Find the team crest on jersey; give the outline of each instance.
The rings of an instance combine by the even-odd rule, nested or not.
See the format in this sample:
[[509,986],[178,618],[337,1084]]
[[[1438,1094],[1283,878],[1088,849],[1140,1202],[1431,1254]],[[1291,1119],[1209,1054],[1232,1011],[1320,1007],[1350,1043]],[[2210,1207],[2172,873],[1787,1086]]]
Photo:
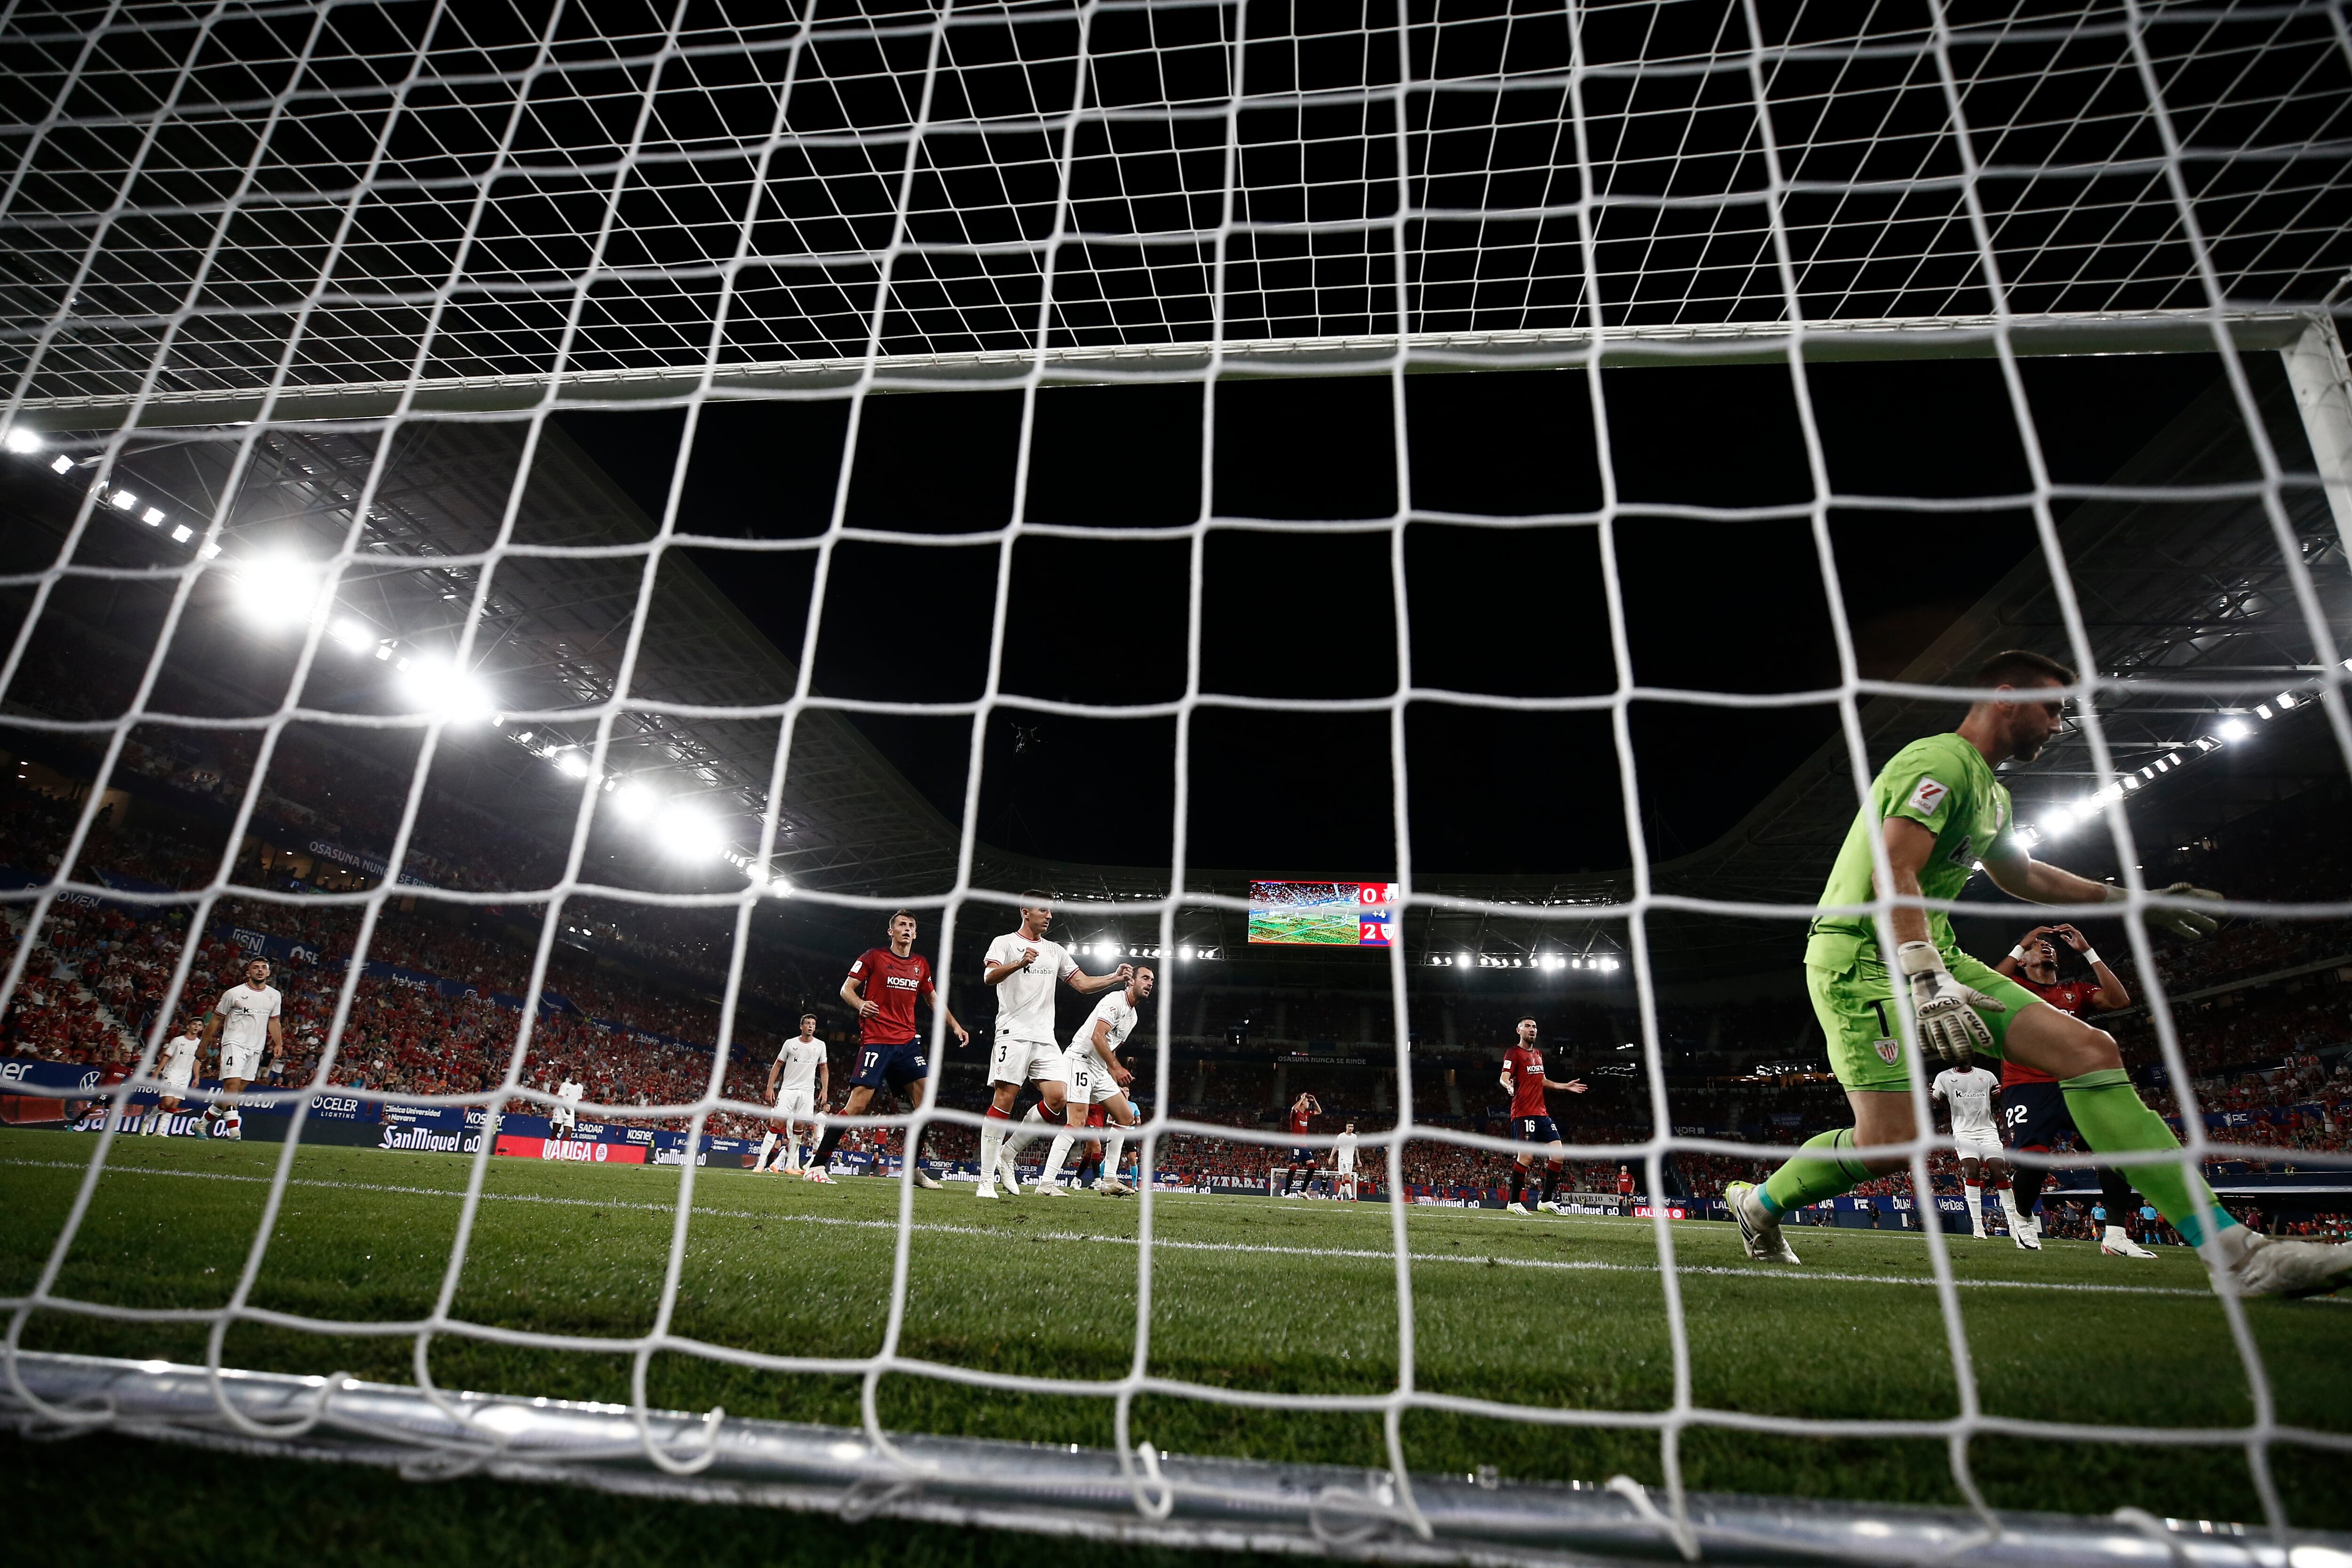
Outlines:
[[1906,809],[1932,816],[1950,791],[1948,786],[1931,777],[1922,777],[1906,802]]
[[1884,1062],[1891,1066],[1897,1064],[1900,1055],[1900,1043],[1898,1038],[1882,1038],[1874,1041],[1874,1048]]

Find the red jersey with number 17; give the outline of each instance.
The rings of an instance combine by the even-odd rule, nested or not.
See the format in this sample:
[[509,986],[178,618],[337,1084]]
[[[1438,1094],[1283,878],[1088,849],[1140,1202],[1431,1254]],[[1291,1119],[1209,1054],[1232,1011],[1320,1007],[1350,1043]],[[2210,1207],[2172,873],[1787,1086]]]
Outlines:
[[[2080,1016],[2102,987],[2095,983],[2063,982],[2046,986],[2039,985],[2021,974],[2014,977],[2018,984],[2052,1006],[2071,1016]],[[2003,1060],[2000,1083],[2005,1087],[2021,1084],[2056,1081],[2053,1075],[2009,1060]]]
[[1504,1068],[1511,1077],[1512,1093],[1510,1114],[1513,1119],[1548,1116],[1543,1056],[1539,1050],[1515,1045],[1505,1051]]
[[870,949],[853,963],[848,975],[861,983],[861,994],[881,1010],[861,1021],[861,1043],[901,1045],[918,1038],[918,1003],[932,994],[933,984],[927,959],[911,953],[902,958],[885,948]]

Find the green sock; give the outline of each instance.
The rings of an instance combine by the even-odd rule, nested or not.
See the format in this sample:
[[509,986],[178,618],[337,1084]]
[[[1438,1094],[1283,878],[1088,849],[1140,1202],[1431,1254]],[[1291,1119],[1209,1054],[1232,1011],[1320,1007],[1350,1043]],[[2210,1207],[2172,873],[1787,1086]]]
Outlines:
[[[1859,1159],[1848,1156],[1826,1159],[1801,1154],[1791,1157],[1758,1189],[1766,1211],[1776,1219],[1788,1210],[1843,1194],[1867,1178],[1869,1173]],[[1805,1142],[1803,1148],[1829,1150],[1852,1148],[1853,1131],[1850,1127],[1817,1135]]]
[[[2115,1152],[2177,1149],[2180,1146],[2163,1119],[2144,1104],[2124,1069],[2116,1068],[2062,1080],[2067,1110],[2084,1140],[2095,1152]],[[2151,1163],[2120,1168],[2191,1247],[2198,1247],[2238,1223],[2218,1203],[2204,1181],[2178,1163]]]

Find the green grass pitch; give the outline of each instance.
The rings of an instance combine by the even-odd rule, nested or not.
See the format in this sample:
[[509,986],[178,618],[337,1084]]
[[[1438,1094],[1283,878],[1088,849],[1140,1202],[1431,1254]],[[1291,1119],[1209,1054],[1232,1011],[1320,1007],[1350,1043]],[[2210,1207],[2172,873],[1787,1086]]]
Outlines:
[[[983,1436],[1108,1444],[1109,1403],[1065,1387],[1123,1375],[1130,1362],[1136,1285],[1137,1204],[1088,1196],[981,1203],[953,1184],[916,1197],[905,1355],[1024,1375],[1028,1392],[969,1389],[912,1374],[885,1380],[880,1405],[890,1426]],[[1421,1208],[1409,1211],[1420,1390],[1555,1407],[1651,1412],[1671,1404],[1675,1364],[1650,1223]],[[1958,1394],[1922,1237],[1853,1231],[1799,1231],[1800,1270],[1748,1264],[1727,1225],[1674,1226],[1697,1405],[1822,1418],[1936,1419],[1954,1414]],[[1387,1207],[1171,1194],[1159,1199],[1150,1369],[1162,1376],[1278,1393],[1381,1393],[1400,1364]],[[1966,1340],[1988,1413],[2053,1421],[2205,1428],[2247,1423],[2254,1406],[2222,1315],[2185,1251],[2130,1265],[2070,1242],[2028,1257],[2003,1242],[1954,1241]],[[716,1344],[810,1356],[863,1356],[877,1349],[887,1306],[897,1184],[852,1178],[831,1189],[729,1169],[700,1171],[674,1331]],[[467,1320],[558,1334],[624,1337],[649,1327],[669,1246],[676,1170],[559,1165],[494,1160],[455,1308]],[[465,1157],[318,1147],[300,1150],[253,1304],[348,1322],[412,1319],[428,1311],[455,1238]],[[222,1303],[248,1248],[279,1149],[275,1145],[121,1139],[56,1288],[61,1295],[136,1308],[210,1308]],[[2150,1447],[1992,1436],[1975,1440],[1970,1462],[1995,1506],[2259,1520],[2243,1448]],[[1779,1437],[1699,1427],[1683,1438],[1685,1482],[1697,1489],[1948,1503],[1957,1501],[1939,1438],[1869,1441]],[[1655,1436],[1419,1412],[1403,1425],[1413,1468],[1534,1478],[1662,1479]],[[1137,1434],[1166,1449],[1363,1465],[1385,1462],[1374,1415],[1241,1410],[1154,1395],[1138,1401]],[[2350,1430],[2352,1302],[2252,1302],[2247,1309],[2283,1424]],[[28,1290],[54,1241],[93,1142],[85,1135],[0,1131],[0,1266],[10,1296]],[[761,1372],[667,1352],[653,1365],[653,1399],[671,1407],[855,1425],[854,1378]],[[431,1367],[442,1385],[583,1399],[627,1399],[625,1355],[525,1350],[448,1337],[435,1342]],[[226,1359],[247,1367],[409,1382],[410,1339],[303,1333],[245,1324],[229,1332]],[[26,1348],[202,1362],[201,1325],[130,1324],[47,1310],[26,1325]],[[2282,1445],[2272,1460],[2296,1524],[2352,1527],[2336,1456]]]

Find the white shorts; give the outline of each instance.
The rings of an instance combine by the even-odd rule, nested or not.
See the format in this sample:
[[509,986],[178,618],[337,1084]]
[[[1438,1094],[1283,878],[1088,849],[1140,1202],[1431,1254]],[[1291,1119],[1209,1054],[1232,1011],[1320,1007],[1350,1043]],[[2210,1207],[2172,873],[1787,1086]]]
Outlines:
[[1065,1082],[1064,1049],[1049,1042],[1030,1040],[1002,1034],[996,1037],[988,1079],[989,1083]]
[[560,1104],[551,1110],[550,1116],[551,1124],[568,1127],[575,1125],[576,1110],[569,1105]]
[[161,1092],[163,1097],[178,1098],[189,1089],[193,1077],[189,1069],[184,1068],[175,1070],[168,1071],[163,1077],[163,1089]]
[[787,1120],[813,1120],[815,1114],[814,1089],[780,1089],[775,1103],[777,1110]]
[[1095,1051],[1072,1049],[1065,1053],[1060,1079],[1066,1086],[1065,1100],[1087,1106],[1106,1103],[1124,1094],[1125,1090],[1103,1068]]
[[1954,1136],[1959,1157],[1984,1160],[2006,1158],[2007,1152],[1996,1131],[1979,1131],[1956,1132]]
[[238,1047],[223,1045],[221,1052],[221,1075],[224,1079],[249,1081],[257,1077],[263,1053],[260,1046]]

